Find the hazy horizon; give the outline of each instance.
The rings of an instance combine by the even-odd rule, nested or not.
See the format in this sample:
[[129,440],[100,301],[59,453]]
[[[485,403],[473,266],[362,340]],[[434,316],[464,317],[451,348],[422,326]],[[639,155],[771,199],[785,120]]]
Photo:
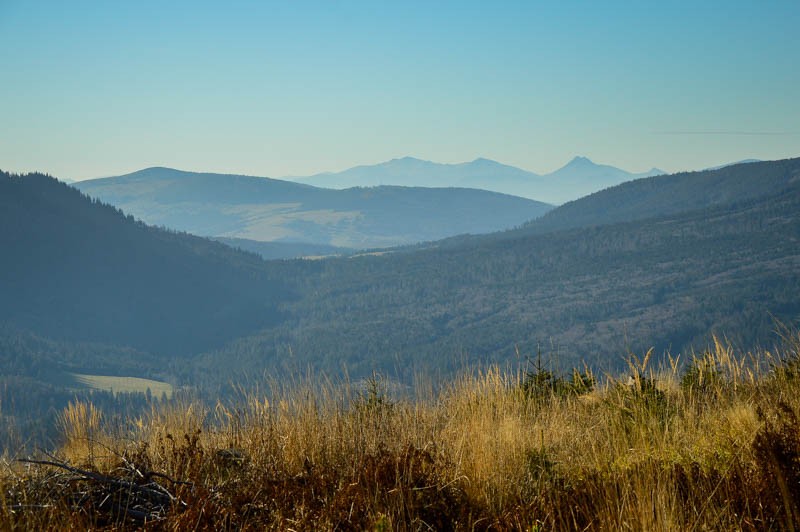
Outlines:
[[657,167],[669,172],[704,168],[750,158],[769,160],[798,156],[800,104],[792,89],[800,84],[797,62],[800,7],[797,3],[671,3],[667,5],[524,3],[485,4],[465,2],[382,4],[317,2],[213,5],[202,3],[44,3],[5,2],[0,8],[0,67],[5,75],[0,91],[0,167],[11,172],[43,171],[64,179],[83,179],[125,174],[145,167],[162,166],[187,170],[279,177],[312,175],[409,156],[442,163],[460,163],[483,157],[541,174],[551,172],[578,155],[636,173]]
[[[610,166],[633,173],[638,173],[639,169],[622,168],[610,162],[591,159],[579,154],[577,154],[551,170],[541,171],[535,169],[518,167],[505,162],[483,157],[476,157],[472,159],[463,161],[440,161],[425,159],[411,155],[395,157],[387,160],[365,163],[359,163],[343,168],[331,170],[326,170],[307,175],[271,175],[239,174],[229,171],[210,171],[203,169],[193,169],[172,167],[163,165],[154,165],[138,167],[118,174],[110,174],[72,178],[68,178],[70,182],[78,182],[126,175],[151,168],[167,168],[181,172],[200,173],[208,173],[224,175],[245,175],[255,177],[263,177],[281,180],[294,180],[321,175],[334,174],[362,167],[370,167],[407,159],[412,159],[426,163],[454,166],[470,164],[482,160],[487,160],[543,176],[552,173],[565,167],[577,159],[589,159],[592,163],[602,166]],[[640,169],[642,173],[659,168],[652,167]],[[724,165],[741,162],[738,160],[720,163]],[[685,170],[702,170],[706,168],[693,168]],[[58,175],[52,176],[60,179],[64,179]],[[4,168],[0,168],[5,171],[10,171]]]

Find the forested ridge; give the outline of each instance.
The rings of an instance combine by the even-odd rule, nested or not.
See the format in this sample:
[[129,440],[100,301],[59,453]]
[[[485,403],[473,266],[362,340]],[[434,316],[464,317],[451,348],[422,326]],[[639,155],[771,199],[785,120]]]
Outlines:
[[[593,218],[585,227],[531,230],[537,224],[485,237],[463,238],[380,253],[321,260],[268,261],[202,238],[150,227],[45,175],[0,175],[0,244],[3,250],[0,281],[0,350],[7,384],[16,392],[68,397],[60,377],[72,372],[152,378],[214,395],[228,385],[312,369],[335,375],[345,372],[355,379],[380,371],[409,383],[418,372],[447,376],[461,366],[488,362],[515,363],[540,350],[558,368],[586,364],[599,369],[618,368],[627,352],[686,353],[707,345],[713,333],[725,337],[742,349],[774,343],[776,319],[792,326],[800,316],[800,183],[796,177],[800,160],[745,165],[698,175],[695,194],[706,199],[656,209],[650,205],[653,195],[627,193],[626,221],[604,224]],[[602,212],[597,195],[585,198],[585,212]],[[692,188],[691,178],[679,175],[680,190]],[[662,202],[681,203],[683,195],[665,195]],[[659,187],[670,186],[667,178],[658,176]],[[59,406],[58,400],[47,407],[52,414]],[[709,195],[719,187],[729,193]],[[32,400],[18,404],[47,404]]]
[[[308,295],[286,305],[287,322],[221,351],[227,356],[247,354],[280,365],[289,359],[333,372],[346,361],[350,370],[399,366],[407,372],[430,369],[448,370],[465,361],[513,361],[518,348],[530,355],[539,346],[567,367],[585,361],[604,368],[621,363],[621,354],[655,347],[661,353],[668,349],[677,354],[709,343],[711,332],[726,336],[742,347],[774,342],[775,318],[791,322],[800,316],[797,295],[800,291],[800,185],[774,196],[654,219],[464,245],[388,255],[273,265],[275,274]],[[211,365],[219,353],[203,357]]]

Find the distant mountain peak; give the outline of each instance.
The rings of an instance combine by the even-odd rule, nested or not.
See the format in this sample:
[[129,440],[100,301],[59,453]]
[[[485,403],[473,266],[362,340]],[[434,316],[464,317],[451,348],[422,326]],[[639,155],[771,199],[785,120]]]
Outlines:
[[145,168],[126,174],[113,177],[141,178],[145,178],[145,179],[154,177],[163,178],[167,176],[174,178],[188,178],[195,174],[189,171],[160,166],[153,166]]
[[467,166],[483,168],[512,168],[507,165],[494,160],[482,157],[479,157],[468,163],[462,163],[463,166]]
[[406,156],[392,159],[392,161],[411,162],[422,162],[426,163],[431,162],[431,161],[408,155]]
[[584,156],[576,156],[565,166],[582,166],[595,165],[595,163],[588,158]]
[[357,166],[337,173],[320,174],[303,178],[295,178],[295,181],[320,187],[342,189],[356,186],[371,187],[382,185],[397,185],[427,187],[450,187],[482,189],[529,198],[556,204],[563,203],[625,181],[652,174],[664,174],[660,170],[654,169],[647,173],[631,173],[609,165],[596,163],[584,155],[574,156],[564,167],[544,175],[538,174],[485,157],[478,157],[466,162],[444,163],[425,160],[410,156],[392,159],[378,164]]
[[[388,161],[382,162],[374,166],[381,167],[406,166],[414,165],[413,166],[429,165],[436,164],[436,163],[411,156],[406,156],[398,158],[394,158]],[[370,168],[370,165],[364,165],[366,166],[356,167],[357,168]]]
[[592,171],[601,165],[598,165],[588,158],[584,156],[576,156],[563,166],[548,175],[560,175],[566,172],[570,173]]
[[178,174],[183,174],[190,173],[183,170],[168,167],[158,166],[152,166],[137,170],[126,175],[135,175],[151,173],[156,172],[170,172]]
[[[492,159],[480,157],[468,162],[458,163],[441,163],[415,157],[411,156],[397,157],[375,166],[391,166],[412,165],[421,166],[425,165],[441,167],[456,167],[477,166],[491,167],[508,166]],[[364,167],[369,169],[369,166]]]

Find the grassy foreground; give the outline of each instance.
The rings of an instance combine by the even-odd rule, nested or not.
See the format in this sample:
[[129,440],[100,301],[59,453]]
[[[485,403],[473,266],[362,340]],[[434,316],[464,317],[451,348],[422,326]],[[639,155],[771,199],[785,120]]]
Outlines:
[[600,529],[615,530],[800,529],[800,342],[796,336],[780,353],[736,354],[720,343],[681,369],[675,360],[658,369],[649,367],[649,357],[631,357],[630,374],[593,387],[593,376],[579,373],[563,379],[540,368],[514,374],[491,370],[459,377],[445,390],[415,399],[390,400],[377,379],[358,389],[345,385],[274,385],[267,400],[253,393],[233,407],[220,404],[210,411],[192,404],[153,413],[124,425],[108,423],[91,404],[73,404],[63,414],[64,445],[42,465],[8,461],[1,474],[0,517],[4,529],[85,529],[90,528],[344,530]]

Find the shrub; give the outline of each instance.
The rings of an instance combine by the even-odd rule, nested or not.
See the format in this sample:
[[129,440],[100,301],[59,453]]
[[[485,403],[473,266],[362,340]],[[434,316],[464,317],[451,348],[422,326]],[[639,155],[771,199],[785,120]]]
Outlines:
[[521,387],[527,396],[538,400],[549,399],[554,397],[559,398],[587,394],[594,390],[595,379],[591,371],[587,368],[582,372],[575,368],[569,379],[553,373],[542,365],[541,356],[537,356],[537,361],[533,369],[527,371],[523,377]]

